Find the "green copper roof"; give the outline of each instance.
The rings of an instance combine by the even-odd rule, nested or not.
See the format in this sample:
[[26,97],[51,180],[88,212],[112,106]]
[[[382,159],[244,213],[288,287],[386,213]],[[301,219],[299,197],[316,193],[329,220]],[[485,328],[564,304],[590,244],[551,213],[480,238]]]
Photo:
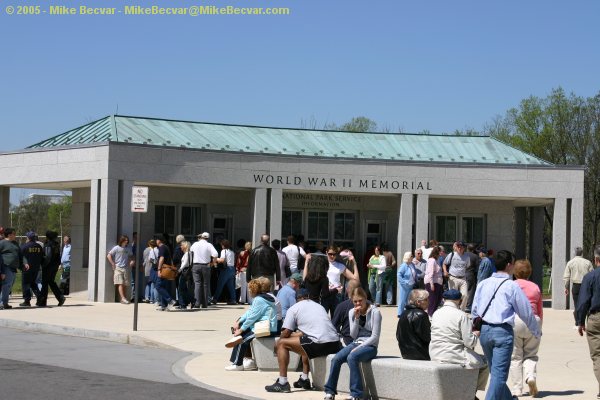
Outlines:
[[391,133],[361,133],[232,125],[168,120],[114,115],[87,124],[33,145],[28,148],[48,148],[62,146],[108,142],[130,143],[184,148],[272,155],[296,155],[310,157],[367,159],[424,162],[501,164],[532,165],[552,165],[540,159],[511,147],[490,137]]

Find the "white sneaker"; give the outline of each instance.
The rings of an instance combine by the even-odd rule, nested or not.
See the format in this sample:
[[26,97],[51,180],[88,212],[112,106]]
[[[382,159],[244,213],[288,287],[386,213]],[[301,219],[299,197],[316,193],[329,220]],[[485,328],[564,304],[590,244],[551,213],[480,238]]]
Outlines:
[[244,370],[244,366],[242,365],[238,365],[232,364],[226,367],[225,368],[226,371],[242,371]]
[[326,393],[324,397],[324,400],[333,400],[335,399],[335,395],[334,394]]
[[246,371],[253,371],[258,369],[255,361],[251,358],[244,358],[243,363],[243,369]]
[[168,304],[167,309],[167,311],[172,311],[176,310],[177,302],[174,300],[173,300]]

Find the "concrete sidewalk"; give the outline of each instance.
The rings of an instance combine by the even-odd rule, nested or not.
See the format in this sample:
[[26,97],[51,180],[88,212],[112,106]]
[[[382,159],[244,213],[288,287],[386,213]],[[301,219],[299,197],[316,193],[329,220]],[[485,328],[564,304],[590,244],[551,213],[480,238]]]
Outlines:
[[[323,393],[294,390],[289,394],[272,394],[264,391],[264,386],[273,383],[278,376],[278,372],[228,372],[223,369],[229,362],[230,350],[224,347],[224,343],[230,336],[230,326],[244,311],[246,307],[221,305],[203,310],[168,312],[155,311],[154,306],[149,304],[139,304],[138,331],[133,331],[133,305],[94,303],[83,300],[83,295],[75,294],[68,298],[64,306],[59,308],[51,300],[49,308],[18,308],[19,299],[11,299],[12,310],[0,310],[0,326],[65,335],[79,336],[139,345],[175,348],[197,354],[185,364],[185,372],[192,383],[238,397],[260,399],[323,399]],[[572,312],[545,309],[542,344],[539,353],[538,378],[539,398],[593,399],[598,392],[598,385],[593,372],[586,339],[579,336],[573,328]],[[379,348],[379,355],[399,355],[395,334],[397,320],[395,307],[382,307],[383,321],[382,336]],[[297,380],[299,373],[293,372],[288,375],[291,381]],[[410,382],[398,382],[398,390]],[[478,397],[484,397],[480,391]]]

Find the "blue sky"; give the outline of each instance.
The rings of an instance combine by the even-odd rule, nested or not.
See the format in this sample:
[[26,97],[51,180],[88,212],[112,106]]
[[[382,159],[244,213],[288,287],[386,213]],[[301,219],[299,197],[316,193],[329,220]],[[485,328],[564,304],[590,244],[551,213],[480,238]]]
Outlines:
[[[301,0],[187,1],[183,0],[126,2],[109,0],[63,1],[56,4],[98,6],[148,5],[181,6],[195,5],[282,6],[291,7],[290,16],[94,16],[6,15],[5,6],[21,4],[20,0],[4,0],[0,9],[0,151],[13,151],[88,122],[113,113],[164,118],[272,126],[299,127],[303,121],[342,123],[362,114],[393,130],[440,133],[469,128],[479,128],[529,95],[544,96],[558,86],[582,96],[592,96],[600,92],[599,2],[595,1],[413,1]],[[47,2],[31,0],[23,3],[46,6]]]

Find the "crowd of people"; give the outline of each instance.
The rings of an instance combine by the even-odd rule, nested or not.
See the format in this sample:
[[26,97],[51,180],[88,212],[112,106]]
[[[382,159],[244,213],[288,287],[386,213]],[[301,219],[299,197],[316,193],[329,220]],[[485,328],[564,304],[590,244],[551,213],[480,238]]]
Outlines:
[[[142,253],[137,253],[135,232],[132,244],[124,234],[107,254],[120,302],[128,305],[136,294],[139,301],[156,304],[157,309],[169,311],[208,307],[222,301],[228,304],[249,304],[247,311],[232,323],[232,339],[226,344],[233,349],[227,371],[256,370],[249,344],[256,337],[279,336],[275,350],[279,365],[279,376],[275,383],[264,388],[270,392],[288,392],[292,389],[286,375],[290,351],[301,355],[303,370],[293,387],[312,389],[309,377],[309,359],[335,353],[325,387],[325,399],[335,399],[341,364],[347,363],[350,370],[350,391],[352,400],[364,396],[359,363],[375,358],[381,332],[381,303],[393,304],[396,292],[397,316],[396,338],[402,358],[456,364],[479,371],[476,390],[484,390],[489,381],[486,399],[512,399],[525,394],[537,396],[537,366],[543,317],[542,298],[539,286],[530,281],[532,266],[527,259],[516,260],[511,252],[503,250],[494,253],[484,247],[455,242],[450,252],[433,240],[412,251],[404,252],[400,266],[386,244],[373,246],[360,266],[350,249],[318,244],[312,250],[290,235],[285,245],[263,234],[257,247],[244,240],[237,241],[237,252],[226,238],[218,242],[219,250],[209,241],[210,235],[204,231],[193,244],[179,234],[172,246],[167,234],[150,239]],[[11,308],[7,301],[18,269],[22,271],[23,307],[29,307],[34,296],[38,307],[47,306],[48,287],[61,307],[66,297],[54,280],[60,264],[67,273],[70,267],[70,238],[65,235],[62,249],[55,232],[48,231],[42,244],[34,232],[26,233],[27,242],[20,246],[13,228],[0,229],[1,309]],[[582,248],[575,248],[576,257],[565,267],[565,294],[572,294],[576,327],[582,336],[586,331],[596,377],[600,380],[600,271],[582,256]],[[600,265],[600,249],[595,249],[595,266]],[[474,351],[479,341],[483,354]]]
[[[36,307],[47,307],[48,290],[50,289],[56,298],[58,307],[65,303],[65,294],[68,294],[68,275],[70,271],[70,257],[71,241],[69,236],[64,235],[62,248],[58,239],[58,233],[53,231],[47,231],[43,242],[39,240],[37,233],[30,231],[25,234],[26,241],[23,245],[18,242],[15,229],[0,227],[0,311],[14,308],[8,303],[18,271],[21,271],[21,282],[23,302],[18,305],[22,307],[32,307],[31,301],[34,297]],[[61,277],[62,290],[56,282],[56,276],[61,265],[63,269]]]

